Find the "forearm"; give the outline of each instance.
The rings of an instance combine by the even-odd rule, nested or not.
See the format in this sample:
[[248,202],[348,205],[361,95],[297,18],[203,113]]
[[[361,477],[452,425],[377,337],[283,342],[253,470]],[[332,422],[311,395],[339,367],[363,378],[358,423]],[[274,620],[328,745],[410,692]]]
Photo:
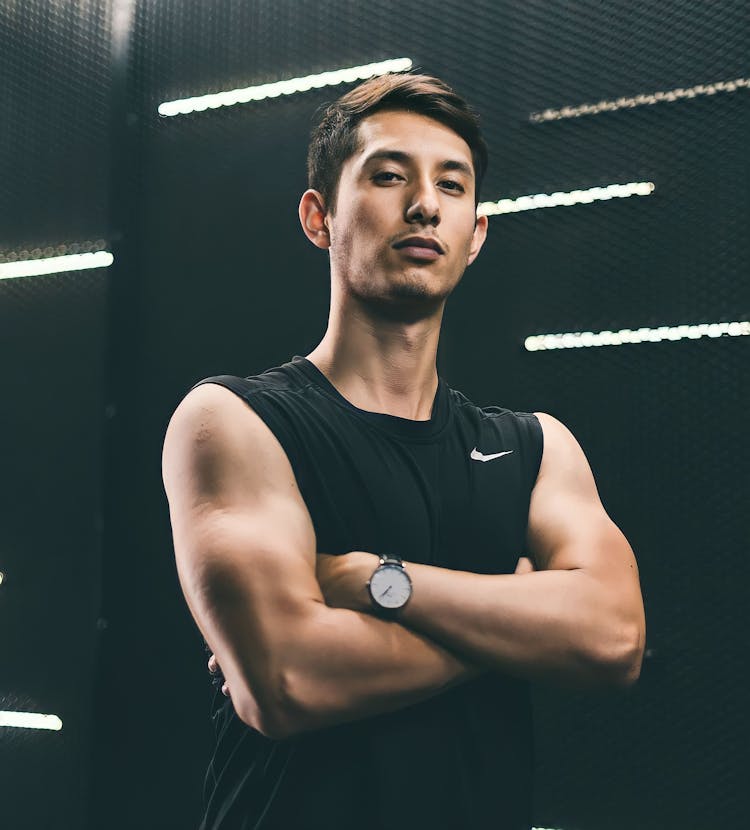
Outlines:
[[284,649],[285,656],[279,686],[276,732],[281,736],[316,729],[399,709],[433,696],[459,683],[480,675],[484,670],[468,657],[461,657],[418,632],[412,631],[397,623],[380,619],[365,613],[314,603],[307,618],[300,622]]
[[547,680],[568,686],[617,685],[630,683],[639,670],[641,645],[638,641],[637,622],[620,612],[600,583],[582,570],[551,570],[509,575],[487,575],[456,571],[425,565],[404,563],[415,587],[413,596],[402,611],[401,620],[403,624],[482,664],[517,676]]

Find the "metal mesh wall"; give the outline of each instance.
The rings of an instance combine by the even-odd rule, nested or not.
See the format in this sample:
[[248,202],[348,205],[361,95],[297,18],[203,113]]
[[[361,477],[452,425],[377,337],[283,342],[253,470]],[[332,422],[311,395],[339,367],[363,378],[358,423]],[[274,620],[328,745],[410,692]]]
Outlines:
[[132,187],[121,269],[131,285],[118,315],[117,336],[126,362],[116,399],[122,445],[113,485],[106,564],[108,630],[99,703],[121,716],[117,723],[99,718],[96,827],[182,827],[196,824],[208,737],[208,686],[200,645],[177,587],[158,461],[163,432],[174,405],[196,379],[213,373],[251,374],[313,347],[325,328],[328,261],[303,238],[295,210],[305,184],[304,153],[315,110],[350,87],[345,86],[168,119],[155,114],[162,101],[407,55],[417,67],[446,79],[480,110],[493,156],[483,198],[495,199],[648,179],[656,184],[654,195],[492,217],[487,246],[448,305],[440,368],[450,383],[481,403],[550,411],[570,426],[588,453],[605,505],[632,542],[639,560],[648,616],[649,659],[639,684],[629,692],[591,696],[537,687],[537,824],[567,828],[701,828],[739,820],[748,812],[738,780],[747,721],[739,701],[747,679],[739,640],[746,630],[738,594],[746,579],[747,442],[741,428],[747,401],[747,337],[529,353],[521,345],[528,334],[748,319],[748,245],[747,88],[537,124],[528,119],[532,112],[750,76],[746,3],[642,3],[438,2],[427,8],[388,2],[142,2],[138,3],[130,62],[127,122],[135,151],[118,175]]
[[[62,720],[61,732],[0,727],[0,769],[3,828],[26,830],[55,827],[73,830],[86,826],[90,784],[92,677],[96,647],[100,562],[101,417],[103,400],[106,288],[103,270],[0,280],[0,372],[3,380],[0,404],[0,568],[7,577],[0,589],[0,710],[54,714]],[[109,8],[105,2],[9,2],[0,2],[0,263],[103,249],[108,226],[109,156]]]
[[[618,182],[653,181],[654,195],[493,217],[490,242],[453,304],[444,350],[452,373],[462,377],[467,390],[488,403],[501,394],[521,408],[547,410],[562,419],[578,436],[594,469],[605,506],[630,539],[638,557],[647,613],[649,655],[639,685],[628,694],[598,699],[537,688],[536,707],[538,770],[536,815],[547,827],[704,827],[742,820],[749,810],[738,776],[749,723],[740,704],[748,683],[741,657],[747,622],[738,591],[745,573],[748,530],[747,340],[728,338],[530,353],[520,348],[526,335],[745,320],[750,310],[749,250],[746,229],[750,211],[747,145],[749,108],[747,89],[540,123],[528,120],[534,112],[748,77],[748,15],[743,4],[504,4],[501,36],[503,108],[492,112],[500,125],[496,171],[500,197],[566,191]],[[513,286],[509,305],[487,302],[487,294],[497,284]],[[492,366],[498,387],[486,380]],[[483,357],[467,363],[467,352]]]
[[[720,93],[541,123],[528,121],[533,112],[748,77],[748,22],[746,6],[727,4],[582,4],[575,6],[506,3],[499,49],[504,55],[505,123],[500,144],[500,195],[508,197],[643,180],[655,182],[654,196],[493,217],[492,240],[452,307],[445,352],[451,368],[478,397],[489,402],[498,395],[487,380],[487,368],[495,365],[503,395],[522,407],[551,411],[571,427],[587,451],[606,507],[631,540],[639,561],[647,613],[649,655],[639,685],[629,694],[600,700],[537,689],[538,821],[565,827],[701,827],[739,820],[748,813],[738,774],[748,725],[740,703],[748,682],[741,658],[747,623],[738,592],[746,570],[748,476],[746,339],[725,338],[531,353],[520,348],[528,334],[605,330],[746,319],[750,308],[749,252],[746,228],[750,209],[747,153],[748,92]],[[487,302],[487,293],[497,281],[514,286],[510,309]],[[484,357],[466,366],[466,350]],[[476,321],[466,343],[466,320]]]

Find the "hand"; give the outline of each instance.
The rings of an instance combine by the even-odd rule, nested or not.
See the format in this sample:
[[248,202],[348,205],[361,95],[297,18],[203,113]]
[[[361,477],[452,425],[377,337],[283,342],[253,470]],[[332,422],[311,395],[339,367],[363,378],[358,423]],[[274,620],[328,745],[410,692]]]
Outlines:
[[514,574],[521,574],[534,572],[535,570],[534,566],[531,560],[527,557],[520,557],[517,564]]
[[316,577],[319,583],[327,605],[336,608],[345,608],[366,613],[373,613],[366,584],[379,562],[379,555],[362,551],[353,551],[346,554],[339,555],[317,554],[316,561]]
[[[246,705],[251,704],[253,708],[249,710],[253,714],[247,715],[248,709],[245,710],[246,714],[241,716],[247,725],[255,729],[259,732],[263,732],[257,700],[251,690],[246,689]],[[221,674],[223,681],[221,691],[226,697],[231,699],[230,691],[227,682],[223,677],[223,673],[217,661],[215,654],[211,653],[208,662],[208,670],[212,675]]]
[[[209,658],[208,663],[208,669],[211,674],[216,674],[221,673],[223,674],[214,654],[212,653]],[[227,682],[225,680],[222,685],[221,691],[226,697],[231,698],[231,696]]]

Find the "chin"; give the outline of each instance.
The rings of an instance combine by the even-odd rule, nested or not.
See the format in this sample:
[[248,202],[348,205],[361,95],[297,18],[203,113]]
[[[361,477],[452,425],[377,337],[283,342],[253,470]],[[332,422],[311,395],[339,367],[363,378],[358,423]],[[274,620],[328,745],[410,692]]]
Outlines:
[[391,287],[387,294],[370,295],[360,299],[382,318],[404,322],[413,322],[433,316],[440,311],[446,300],[449,292],[431,290],[429,286],[411,283]]

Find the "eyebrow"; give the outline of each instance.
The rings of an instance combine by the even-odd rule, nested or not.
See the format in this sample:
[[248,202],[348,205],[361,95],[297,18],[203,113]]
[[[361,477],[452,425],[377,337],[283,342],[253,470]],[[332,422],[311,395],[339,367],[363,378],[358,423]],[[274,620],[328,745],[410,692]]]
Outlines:
[[[363,163],[363,167],[376,160],[385,159],[407,164],[413,162],[413,156],[403,151],[383,149],[385,150],[376,151],[366,157]],[[438,166],[442,170],[454,170],[463,173],[469,178],[473,178],[473,171],[472,167],[463,161],[450,159],[442,161]]]

